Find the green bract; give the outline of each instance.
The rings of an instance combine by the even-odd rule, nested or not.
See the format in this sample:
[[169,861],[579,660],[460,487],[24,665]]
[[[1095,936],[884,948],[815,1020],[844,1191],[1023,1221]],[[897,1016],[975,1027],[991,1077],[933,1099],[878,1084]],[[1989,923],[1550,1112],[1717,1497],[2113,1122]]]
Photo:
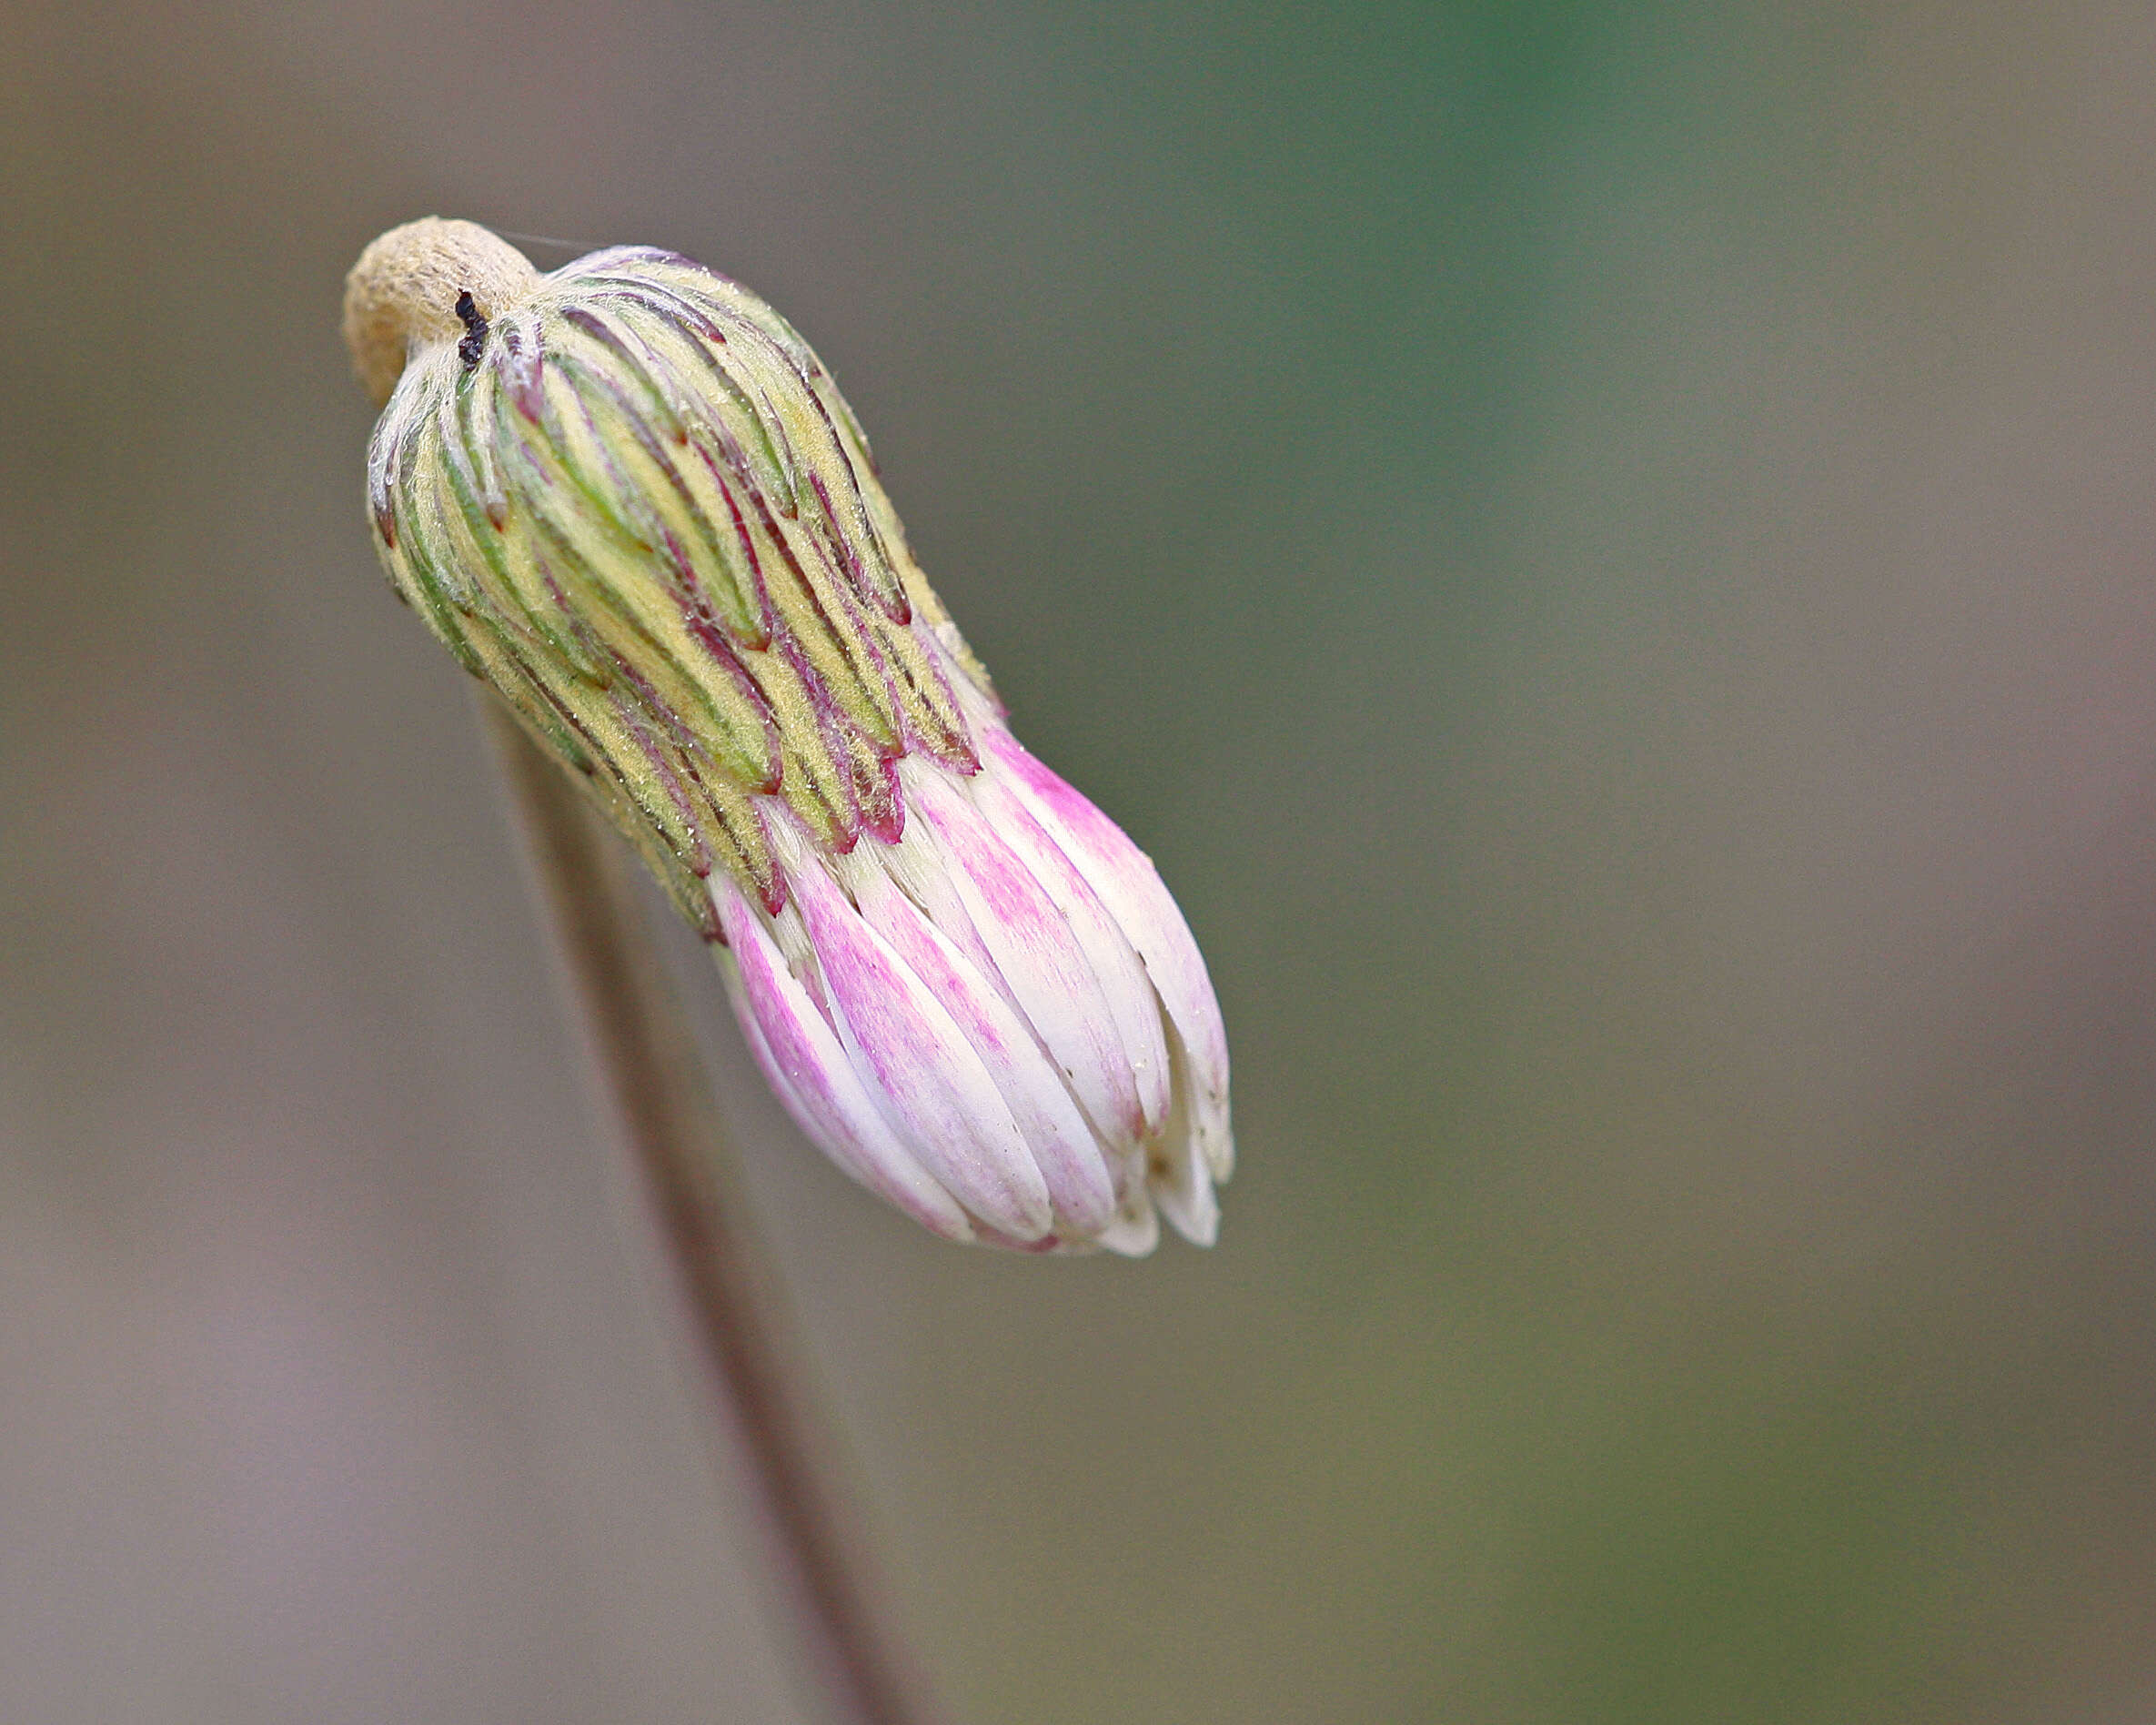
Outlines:
[[716,929],[707,876],[722,868],[775,913],[784,893],[755,797],[780,796],[824,847],[844,852],[866,832],[895,841],[902,821],[894,763],[917,751],[968,773],[976,766],[972,738],[938,661],[987,685],[911,555],[854,417],[806,343],[777,313],[738,284],[679,257],[650,248],[607,249],[542,277],[496,240],[509,260],[461,286],[452,270],[432,287],[432,328],[418,333],[370,444],[368,491],[377,545],[395,586],[468,671],[488,680],[644,853],[686,915],[709,933]]

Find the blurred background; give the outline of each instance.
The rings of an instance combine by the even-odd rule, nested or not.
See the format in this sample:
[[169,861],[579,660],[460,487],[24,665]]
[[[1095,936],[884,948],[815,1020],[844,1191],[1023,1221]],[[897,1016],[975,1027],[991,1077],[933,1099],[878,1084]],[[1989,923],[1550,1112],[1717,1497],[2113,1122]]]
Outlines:
[[917,550],[1013,704],[1021,733],[1154,852],[1203,942],[1229,1016],[1243,1160],[1214,1252],[1040,1265],[942,1247],[832,1173],[763,1095],[692,940],[678,942],[765,1219],[907,1619],[960,1721],[2139,1721],[2156,1705],[2156,16],[2146,5],[13,5],[0,68],[0,1718],[28,1722],[809,1720],[637,1189],[592,1101],[459,677],[378,573],[359,502],[368,414],[337,335],[342,273],[376,231],[429,211],[579,242],[672,246],[758,288],[815,342],[870,429]]

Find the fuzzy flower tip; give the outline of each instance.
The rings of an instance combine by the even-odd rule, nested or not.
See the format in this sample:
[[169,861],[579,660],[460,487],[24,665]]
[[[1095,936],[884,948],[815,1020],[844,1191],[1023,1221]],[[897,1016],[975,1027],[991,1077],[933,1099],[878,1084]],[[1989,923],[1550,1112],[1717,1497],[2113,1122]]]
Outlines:
[[547,276],[485,228],[428,218],[381,237],[348,277],[344,326],[362,379],[384,409],[369,445],[368,496],[374,539],[394,587],[468,671],[486,680],[645,858],[682,912],[715,945],[753,1055],[795,1121],[842,1169],[941,1236],[1027,1251],[1150,1251],[1162,1213],[1191,1241],[1211,1244],[1232,1159],[1225,1034],[1201,953],[1150,861],[1097,809],[1018,745],[985,676],[912,558],[859,425],[811,349],[774,310],[730,279],[665,251],[625,247],[595,253]]

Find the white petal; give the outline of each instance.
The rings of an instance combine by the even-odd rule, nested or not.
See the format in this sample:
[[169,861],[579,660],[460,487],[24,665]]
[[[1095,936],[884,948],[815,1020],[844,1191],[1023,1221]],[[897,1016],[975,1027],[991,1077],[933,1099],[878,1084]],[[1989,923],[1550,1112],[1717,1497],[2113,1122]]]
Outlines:
[[[1187,1241],[1198,1246],[1210,1247],[1217,1241],[1220,1212],[1209,1171],[1194,1145],[1190,1145],[1168,1181],[1156,1181],[1148,1187],[1160,1210]],[[1184,1176],[1178,1185],[1176,1175]]]
[[806,924],[836,1028],[857,1070],[913,1153],[976,1216],[1021,1239],[1036,1239],[1048,1233],[1053,1217],[1045,1182],[992,1075],[952,1016],[883,938],[869,926],[814,856],[790,845],[788,883]]
[[1184,1055],[1178,1040],[1171,1053],[1177,1067],[1176,1103],[1160,1143],[1149,1149],[1145,1187],[1169,1221],[1184,1238],[1200,1246],[1211,1246],[1217,1239],[1220,1214],[1211,1173],[1200,1142],[1192,1108],[1193,1088],[1184,1069]]
[[983,772],[967,782],[967,789],[992,825],[1041,881],[1063,913],[1102,984],[1137,1086],[1147,1135],[1158,1131],[1169,1106],[1170,1080],[1159,1001],[1141,958],[1116,919],[1070,858],[1001,776]]
[[910,811],[927,823],[970,919],[1004,981],[1105,1141],[1125,1145],[1155,1131],[1165,1115],[1168,1084],[1159,1014],[1142,966],[1109,915],[1068,862],[1014,799],[1002,798],[992,809],[979,806],[962,782],[910,760],[900,769]]
[[1024,750],[1001,724],[977,724],[985,771],[1023,802],[1091,885],[1137,952],[1188,1056],[1194,1129],[1214,1179],[1224,1181],[1232,1171],[1234,1152],[1229,1114],[1229,1064],[1224,1026],[1204,963],[1182,913],[1147,856],[1106,815]]
[[1105,1155],[1076,1105],[1019,1014],[877,865],[876,846],[862,845],[846,873],[864,918],[951,1014],[992,1075],[1044,1179],[1059,1227],[1090,1236],[1108,1222],[1116,1202]]
[[723,967],[730,997],[754,1056],[783,1105],[807,1135],[847,1173],[942,1237],[965,1242],[972,1232],[962,1207],[904,1147],[861,1081],[838,1037],[786,966],[761,917],[730,884],[713,896],[730,943]]
[[1158,1219],[1151,1199],[1142,1183],[1133,1183],[1133,1187],[1113,1222],[1097,1236],[1098,1246],[1123,1256],[1134,1258],[1149,1256],[1157,1246],[1159,1236]]

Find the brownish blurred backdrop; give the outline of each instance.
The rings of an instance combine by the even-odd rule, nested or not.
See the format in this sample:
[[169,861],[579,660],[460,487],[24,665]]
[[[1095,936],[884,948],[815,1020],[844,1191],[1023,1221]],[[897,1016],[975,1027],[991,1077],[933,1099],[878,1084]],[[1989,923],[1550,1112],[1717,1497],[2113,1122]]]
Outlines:
[[757,287],[815,341],[869,427],[918,550],[1012,701],[1022,734],[1154,852],[1208,951],[1234,1036],[1243,1160],[1216,1251],[1046,1266],[940,1247],[826,1168],[760,1091],[693,943],[680,943],[777,1251],[920,1643],[963,1721],[2138,1721],[2156,1704],[2156,28],[2147,5],[1145,5],[460,6],[209,1],[0,10],[0,1720],[25,1724],[804,1720],[632,1185],[588,1095],[458,675],[379,578],[359,509],[367,409],[337,339],[342,272],[378,229],[430,211],[580,242],[671,245]]

